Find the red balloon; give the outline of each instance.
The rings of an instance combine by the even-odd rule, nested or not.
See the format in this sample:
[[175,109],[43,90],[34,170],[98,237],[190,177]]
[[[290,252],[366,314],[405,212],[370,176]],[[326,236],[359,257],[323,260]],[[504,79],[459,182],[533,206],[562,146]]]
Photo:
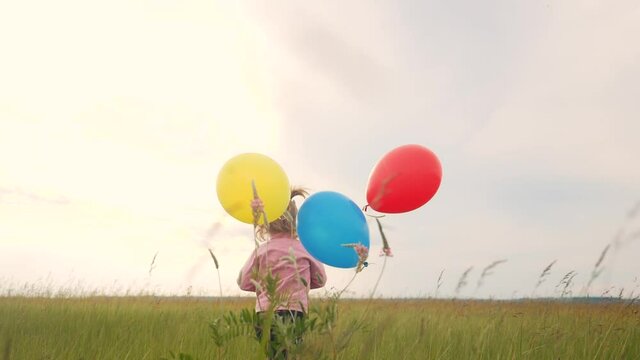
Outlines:
[[440,186],[442,175],[442,170],[440,162],[434,153],[423,146],[412,144],[398,147],[386,154],[377,164],[370,175],[367,190],[367,196],[368,206],[379,212],[386,213],[402,213],[417,209],[431,199],[435,194]]

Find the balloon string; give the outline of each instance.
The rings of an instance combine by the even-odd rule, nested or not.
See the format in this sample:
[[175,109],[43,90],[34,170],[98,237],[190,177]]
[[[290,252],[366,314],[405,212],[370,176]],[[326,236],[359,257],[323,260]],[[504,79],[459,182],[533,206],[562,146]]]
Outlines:
[[384,273],[387,261],[387,257],[385,256],[381,270],[374,286],[374,287],[371,292],[361,316],[357,321],[357,323],[363,323],[368,314],[369,309],[371,304],[372,304],[375,293],[377,290],[379,284]]
[[351,278],[342,290],[340,290],[337,294],[337,298],[340,298],[341,296],[353,282],[358,274],[358,272],[356,272]]
[[387,256],[384,256],[383,265],[379,275],[372,291],[370,297],[370,299],[371,301],[374,295],[377,290],[379,284],[384,273],[387,261]]
[[362,209],[363,213],[367,216],[374,218],[381,218],[386,216],[384,215],[376,215],[368,214],[367,212],[370,206],[370,204],[366,204]]
[[[382,267],[375,284],[371,292],[362,315],[358,321],[358,322],[362,323],[367,315],[370,306],[373,301],[374,296],[380,283],[382,277],[385,271],[388,255],[384,254],[384,255],[380,254],[385,257],[384,258]],[[383,239],[383,248],[388,247],[388,243],[386,242],[386,238],[382,229],[381,223],[376,216],[376,220],[378,224],[381,235]]]

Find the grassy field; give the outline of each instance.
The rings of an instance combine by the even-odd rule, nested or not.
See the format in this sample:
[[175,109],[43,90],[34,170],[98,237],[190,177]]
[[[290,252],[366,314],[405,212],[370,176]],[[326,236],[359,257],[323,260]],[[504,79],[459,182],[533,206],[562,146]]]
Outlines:
[[[330,333],[315,332],[306,336],[298,357],[305,359],[327,358],[352,359],[640,359],[640,307],[626,303],[596,304],[580,304],[543,301],[502,302],[494,301],[438,300],[375,300],[369,304],[366,300],[338,300],[338,320]],[[0,297],[0,359],[150,359],[171,358],[170,352],[189,354],[195,359],[261,359],[259,344],[249,336],[240,336],[219,349],[212,340],[209,324],[224,313],[253,307],[252,299],[231,299],[220,301],[190,298],[155,298],[151,297],[59,299]],[[354,330],[350,325],[362,318],[362,326]],[[323,307],[326,301],[316,300],[315,306]]]

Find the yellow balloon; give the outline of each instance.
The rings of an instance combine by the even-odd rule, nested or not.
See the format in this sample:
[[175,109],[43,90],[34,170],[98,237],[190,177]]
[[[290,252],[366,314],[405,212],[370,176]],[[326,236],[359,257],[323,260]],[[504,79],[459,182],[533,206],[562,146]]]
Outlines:
[[[279,164],[272,159],[264,155],[255,153],[245,153],[232,158],[225,163],[218,174],[217,183],[217,192],[218,198],[225,211],[238,220],[247,223],[252,224],[254,220],[250,203],[254,196],[252,182],[254,182],[258,194],[264,204],[264,208],[268,221],[272,221],[280,217],[287,209],[290,199],[290,184],[287,176]],[[258,223],[263,224],[262,216]]]

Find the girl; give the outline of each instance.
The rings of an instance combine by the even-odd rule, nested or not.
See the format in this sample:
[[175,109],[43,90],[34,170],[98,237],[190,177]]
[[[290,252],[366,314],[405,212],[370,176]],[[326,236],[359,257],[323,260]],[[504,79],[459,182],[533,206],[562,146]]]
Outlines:
[[[288,208],[281,217],[269,223],[268,229],[263,225],[256,227],[256,236],[262,241],[266,241],[253,252],[243,267],[237,281],[240,288],[246,291],[256,292],[256,309],[259,321],[269,309],[274,311],[277,321],[293,321],[303,318],[308,310],[308,296],[310,289],[322,288],[327,280],[323,265],[307,253],[298,239],[295,226],[298,210],[293,198],[298,195],[304,197],[308,194],[302,189],[293,188],[291,192],[291,198]],[[276,279],[276,296],[267,293],[266,289],[268,276]],[[259,214],[263,212],[263,202],[257,198],[252,201],[251,205],[255,212]],[[270,357],[274,357],[277,352],[274,331],[271,331],[271,338]],[[256,327],[257,337],[261,340],[262,330],[260,326]],[[287,353],[280,352],[285,358]]]

